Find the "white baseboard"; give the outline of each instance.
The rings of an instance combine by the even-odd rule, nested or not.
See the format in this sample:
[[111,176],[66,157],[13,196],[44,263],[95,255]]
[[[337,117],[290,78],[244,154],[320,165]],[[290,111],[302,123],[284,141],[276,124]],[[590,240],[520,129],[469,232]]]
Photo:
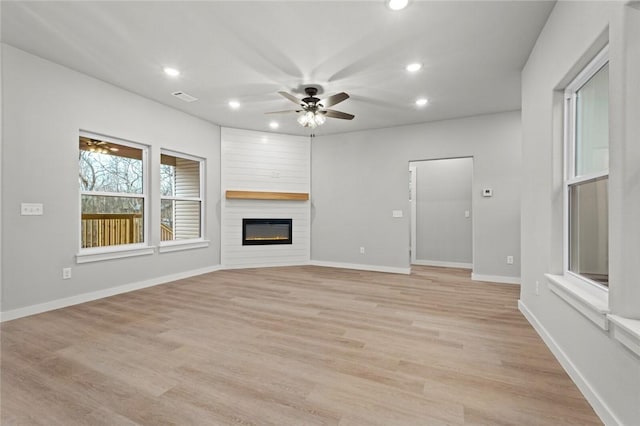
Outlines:
[[417,259],[411,263],[413,264],[423,266],[429,266],[442,267],[453,268],[472,269],[472,263],[454,262],[443,261],[429,260],[421,260]]
[[521,282],[520,277],[501,276],[489,275],[484,275],[472,273],[470,278],[474,281],[484,281],[489,282],[500,283],[513,284],[520,285]]
[[0,322],[8,321],[66,307],[83,303],[115,295],[150,287],[194,276],[216,271],[222,268],[218,265],[214,266],[173,274],[163,276],[110,288],[63,298],[43,303],[15,309],[7,311],[0,312]]
[[623,425],[585,378],[570,359],[544,327],[520,299],[518,303],[519,310],[533,327],[570,377],[605,425]]
[[300,262],[294,262],[272,263],[262,263],[248,264],[226,265],[221,265],[220,269],[223,270],[244,269],[263,268],[279,267],[298,266],[304,266],[309,265],[309,261],[304,261]]
[[411,271],[410,268],[406,268],[383,266],[362,264],[344,263],[339,262],[323,261],[311,260],[309,263],[310,265],[327,267],[348,269],[390,273],[401,274],[409,275]]

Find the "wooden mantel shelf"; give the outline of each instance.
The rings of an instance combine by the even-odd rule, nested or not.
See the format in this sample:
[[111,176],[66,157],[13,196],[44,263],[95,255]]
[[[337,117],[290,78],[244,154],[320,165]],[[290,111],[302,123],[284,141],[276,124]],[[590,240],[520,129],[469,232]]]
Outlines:
[[309,194],[307,193],[274,192],[254,191],[249,191],[227,190],[226,193],[226,199],[239,199],[262,200],[289,200],[304,201],[309,200]]

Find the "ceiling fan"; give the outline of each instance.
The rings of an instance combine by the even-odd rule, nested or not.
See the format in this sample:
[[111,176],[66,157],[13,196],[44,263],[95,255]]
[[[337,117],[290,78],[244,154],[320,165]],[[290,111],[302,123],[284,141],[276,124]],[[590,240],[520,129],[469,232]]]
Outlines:
[[300,109],[281,111],[269,112],[265,114],[289,113],[290,112],[301,113],[297,120],[299,124],[305,127],[314,128],[325,123],[326,117],[351,120],[355,117],[354,115],[339,111],[328,109],[327,108],[337,104],[349,98],[348,94],[343,92],[333,95],[323,100],[316,97],[318,90],[316,87],[306,87],[304,90],[307,97],[300,99],[289,93],[283,91],[277,92],[282,96],[301,107]]
[[118,148],[109,145],[107,142],[99,140],[89,138],[80,136],[80,141],[81,145],[80,149],[92,152],[100,153],[101,154],[105,154],[118,151]]

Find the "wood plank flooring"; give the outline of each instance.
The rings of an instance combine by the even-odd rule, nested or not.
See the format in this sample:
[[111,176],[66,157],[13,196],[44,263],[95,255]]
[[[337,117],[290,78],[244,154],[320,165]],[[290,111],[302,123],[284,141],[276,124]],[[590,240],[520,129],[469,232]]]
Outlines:
[[594,425],[602,423],[517,308],[519,286],[471,282],[468,271],[416,266],[410,276],[305,266],[221,271],[1,324],[1,425],[348,425]]

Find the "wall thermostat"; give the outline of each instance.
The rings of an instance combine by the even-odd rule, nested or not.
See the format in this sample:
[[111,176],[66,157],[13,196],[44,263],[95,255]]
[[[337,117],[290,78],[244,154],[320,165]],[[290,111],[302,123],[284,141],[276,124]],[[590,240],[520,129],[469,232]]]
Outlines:
[[485,197],[491,197],[493,195],[492,190],[491,188],[484,188],[482,191],[482,196]]

